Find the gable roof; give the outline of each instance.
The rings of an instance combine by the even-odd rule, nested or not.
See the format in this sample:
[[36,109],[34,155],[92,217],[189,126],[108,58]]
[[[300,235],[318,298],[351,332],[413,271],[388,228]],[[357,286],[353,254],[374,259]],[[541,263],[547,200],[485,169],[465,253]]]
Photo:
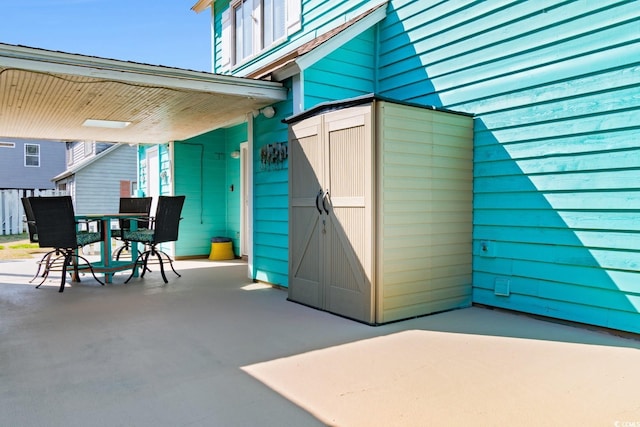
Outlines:
[[[239,122],[248,113],[286,99],[286,89],[279,83],[159,66],[68,53],[0,43],[0,136],[7,137],[44,139],[112,141],[132,143],[162,143],[189,138],[226,125]],[[114,120],[132,123],[128,127],[116,129],[82,126],[86,119]]]
[[79,162],[74,164],[63,172],[58,175],[54,176],[51,181],[55,182],[73,175],[85,168],[89,166],[99,160],[110,155],[111,153],[120,148],[126,146],[126,144],[117,144],[117,143],[112,146],[97,154],[87,158]]

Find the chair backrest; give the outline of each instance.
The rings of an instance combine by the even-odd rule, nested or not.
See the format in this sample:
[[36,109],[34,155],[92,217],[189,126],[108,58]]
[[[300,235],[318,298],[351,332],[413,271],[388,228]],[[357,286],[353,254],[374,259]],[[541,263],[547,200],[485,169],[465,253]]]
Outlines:
[[35,222],[35,217],[28,197],[23,197],[21,199],[26,218],[29,235],[30,243],[38,243],[37,228]]
[[53,197],[30,197],[28,201],[32,209],[36,224],[38,236],[38,242],[40,247],[62,248],[77,248],[77,244],[76,227],[73,204],[70,196],[57,196]]
[[[142,214],[147,217],[149,216],[152,202],[152,197],[135,197],[131,198],[121,197],[119,205],[119,213],[131,213]],[[121,229],[130,229],[130,219],[122,219],[119,221]],[[149,228],[149,221],[141,220],[137,222],[137,229],[145,228]]]
[[159,196],[158,201],[154,225],[154,243],[158,243],[174,241],[178,240],[178,234],[179,224],[181,219],[180,215],[185,201],[185,196]]

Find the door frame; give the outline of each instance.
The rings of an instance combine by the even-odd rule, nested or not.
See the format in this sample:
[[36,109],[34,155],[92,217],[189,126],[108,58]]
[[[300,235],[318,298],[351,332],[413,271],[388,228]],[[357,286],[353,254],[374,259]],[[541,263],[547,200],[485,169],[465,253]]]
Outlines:
[[155,208],[157,204],[157,199],[160,194],[160,154],[158,146],[148,147],[146,151],[146,156],[145,160],[146,164],[146,192],[147,197],[153,197],[151,212],[155,212]]

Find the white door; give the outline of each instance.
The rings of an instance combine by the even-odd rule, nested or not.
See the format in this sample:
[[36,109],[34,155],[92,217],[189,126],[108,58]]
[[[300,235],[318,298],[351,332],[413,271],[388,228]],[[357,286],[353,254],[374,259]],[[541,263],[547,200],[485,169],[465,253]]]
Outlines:
[[153,197],[153,200],[151,210],[152,215],[155,215],[157,200],[160,191],[159,172],[159,162],[158,147],[152,147],[147,150],[146,155],[146,168],[147,172],[146,189],[146,193],[147,197]]

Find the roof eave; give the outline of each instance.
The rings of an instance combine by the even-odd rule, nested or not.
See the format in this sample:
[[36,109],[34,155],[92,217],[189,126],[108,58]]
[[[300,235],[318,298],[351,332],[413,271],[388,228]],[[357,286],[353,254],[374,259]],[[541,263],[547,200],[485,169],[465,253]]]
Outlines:
[[286,92],[280,83],[217,74],[150,65],[124,61],[85,56],[60,52],[56,52],[20,46],[0,44],[0,66],[7,68],[17,68],[46,73],[57,73],[110,80],[117,80],[130,83],[161,86],[166,88],[192,90],[204,92],[272,99],[276,101],[286,100]]
[[200,0],[190,8],[196,13],[200,13],[210,7],[213,1],[211,0]]

